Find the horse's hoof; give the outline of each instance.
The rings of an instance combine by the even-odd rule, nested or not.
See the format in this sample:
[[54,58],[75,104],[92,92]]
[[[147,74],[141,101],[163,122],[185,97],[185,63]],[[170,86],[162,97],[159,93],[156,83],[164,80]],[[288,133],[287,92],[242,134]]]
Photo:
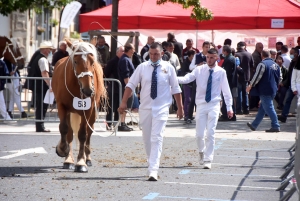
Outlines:
[[83,165],[84,166],[79,165],[77,166],[76,164],[75,168],[75,172],[86,173],[88,172],[87,167]]
[[64,154],[64,155],[59,153],[58,150],[58,146],[56,146],[56,154],[60,157],[64,157],[68,156],[70,149],[69,151],[69,146],[67,150],[68,152]]
[[74,170],[75,169],[75,165],[72,163],[63,163],[63,169],[67,169]]
[[92,163],[91,160],[86,160],[86,165],[90,167],[91,165],[92,167]]

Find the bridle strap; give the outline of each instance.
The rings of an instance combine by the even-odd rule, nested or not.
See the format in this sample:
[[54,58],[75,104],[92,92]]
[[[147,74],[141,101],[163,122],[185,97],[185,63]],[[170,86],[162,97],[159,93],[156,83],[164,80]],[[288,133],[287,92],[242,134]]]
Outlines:
[[24,58],[23,56],[20,56],[16,58],[11,50],[9,46],[13,46],[13,44],[11,43],[6,42],[6,45],[2,55],[3,58],[4,56],[5,52],[6,54],[7,49],[8,51],[11,55],[16,63],[17,63],[17,61]]

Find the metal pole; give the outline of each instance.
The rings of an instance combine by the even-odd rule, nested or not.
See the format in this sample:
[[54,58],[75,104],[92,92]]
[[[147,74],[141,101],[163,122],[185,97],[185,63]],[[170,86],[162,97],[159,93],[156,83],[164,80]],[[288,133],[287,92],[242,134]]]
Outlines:
[[[112,15],[111,28],[111,32],[118,32],[118,14],[119,0],[113,0],[112,3]],[[116,56],[117,40],[117,36],[115,36],[113,37],[115,38],[111,37],[111,57],[109,58],[114,58]]]

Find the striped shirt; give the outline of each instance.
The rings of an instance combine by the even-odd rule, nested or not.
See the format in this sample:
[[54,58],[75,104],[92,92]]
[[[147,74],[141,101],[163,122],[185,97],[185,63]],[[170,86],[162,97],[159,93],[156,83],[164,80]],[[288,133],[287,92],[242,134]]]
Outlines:
[[[266,68],[264,63],[262,62],[260,62],[257,66],[255,73],[251,81],[250,80],[250,85],[253,87],[259,82],[263,75],[265,71],[265,67]],[[283,78],[282,77],[282,73],[280,70],[280,78],[279,83],[281,82]]]

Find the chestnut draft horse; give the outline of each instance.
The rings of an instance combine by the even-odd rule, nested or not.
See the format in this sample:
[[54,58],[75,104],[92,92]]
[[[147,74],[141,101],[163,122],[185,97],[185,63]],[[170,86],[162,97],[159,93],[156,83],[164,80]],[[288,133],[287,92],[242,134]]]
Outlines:
[[[73,46],[69,40],[66,40],[67,44],[73,51],[71,55],[58,61],[54,68],[54,71],[52,79],[52,88],[56,101],[60,121],[59,128],[61,135],[60,141],[56,147],[56,152],[58,156],[65,157],[63,168],[66,169],[75,169],[75,172],[87,172],[87,166],[92,166],[90,152],[91,154],[90,141],[94,126],[93,126],[96,119],[96,110],[100,105],[100,99],[104,97],[106,93],[103,80],[103,73],[102,68],[97,61],[97,52],[95,48],[92,44],[84,42],[80,42]],[[72,148],[73,132],[78,133],[79,145],[79,151],[75,168]]]
[[9,61],[13,64],[19,67],[17,68],[19,69],[23,69],[25,64],[25,62],[24,58],[21,53],[17,42],[15,38],[14,40],[13,37],[11,40],[4,36],[0,36],[0,56],[3,57]]

